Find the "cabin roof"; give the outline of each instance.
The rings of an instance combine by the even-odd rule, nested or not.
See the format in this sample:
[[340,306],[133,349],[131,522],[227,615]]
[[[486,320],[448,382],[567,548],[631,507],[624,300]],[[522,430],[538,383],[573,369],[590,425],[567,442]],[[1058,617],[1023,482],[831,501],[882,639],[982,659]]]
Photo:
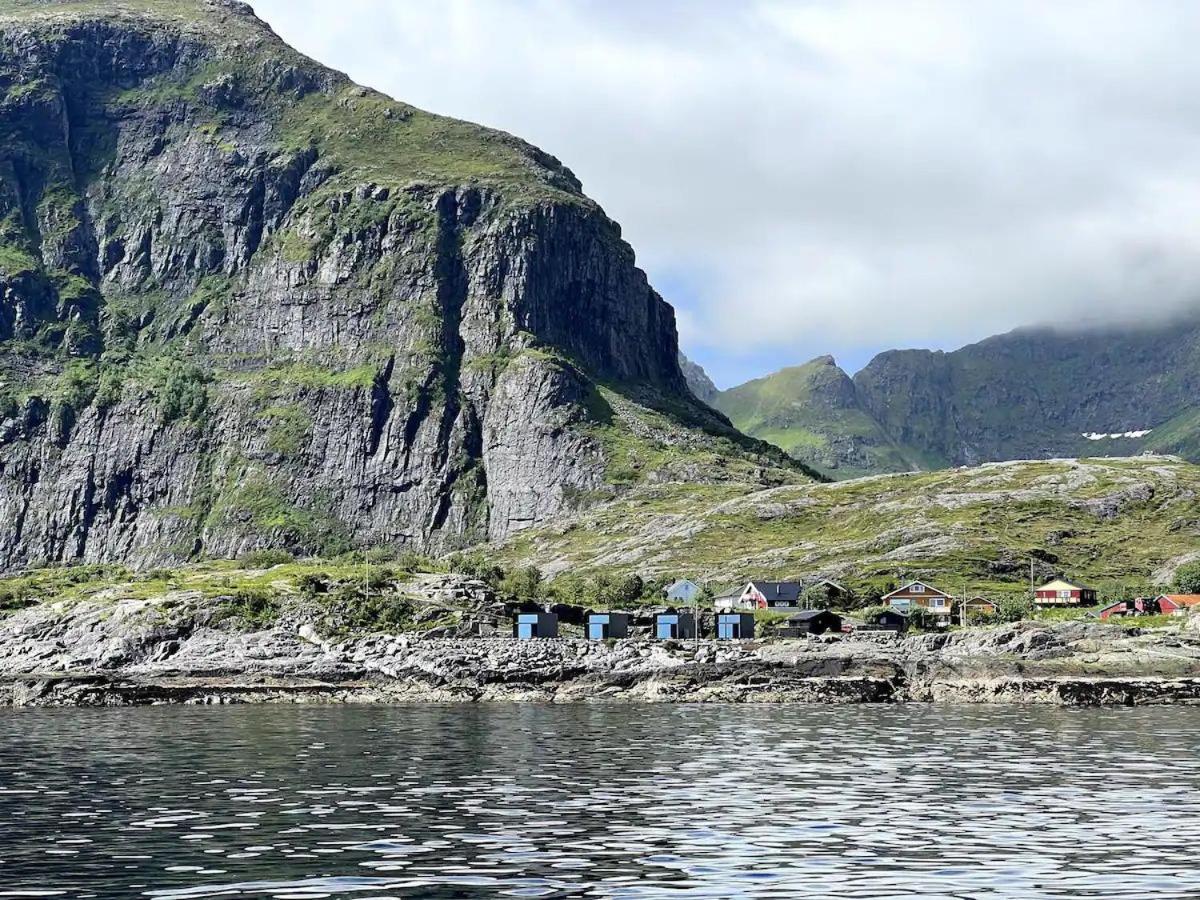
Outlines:
[[928,582],[918,579],[912,581],[897,589],[885,595],[881,600],[886,600],[894,596],[909,592],[912,587],[919,585],[924,586],[926,594],[931,594],[938,595],[949,598],[950,595],[933,586]]
[[1182,607],[1188,607],[1200,605],[1200,594],[1162,594],[1158,599],[1167,599]]
[[1057,578],[1037,588],[1036,591],[1057,590],[1065,589],[1078,590],[1094,590],[1094,589],[1079,582],[1075,582],[1064,578]]
[[824,616],[828,616],[840,618],[838,614],[828,610],[803,610],[789,616],[788,621],[809,621]]
[[747,587],[753,586],[769,600],[797,601],[804,587],[798,582],[780,582],[751,580]]

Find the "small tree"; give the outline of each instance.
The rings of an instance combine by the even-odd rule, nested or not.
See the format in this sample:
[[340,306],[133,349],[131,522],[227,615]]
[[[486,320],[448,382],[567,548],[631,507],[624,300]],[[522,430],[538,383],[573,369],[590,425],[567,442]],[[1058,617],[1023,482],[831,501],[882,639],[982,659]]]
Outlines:
[[812,585],[804,590],[801,596],[801,604],[804,608],[811,609],[826,609],[830,604],[830,600],[829,591],[825,585]]
[[910,627],[922,630],[932,630],[938,627],[938,617],[931,612],[925,607],[914,604],[907,612]]
[[1028,598],[1024,597],[1011,596],[1002,598],[998,603],[995,617],[997,621],[1005,623],[1017,622],[1031,617],[1033,612],[1033,604]]
[[1200,593],[1200,561],[1182,564],[1175,572],[1175,588],[1178,593],[1189,594],[1195,594]]
[[643,579],[638,574],[631,574],[622,579],[617,588],[617,595],[620,605],[627,605],[636,603],[641,599],[645,586]]
[[875,585],[871,585],[862,593],[861,600],[864,608],[872,608],[880,605],[885,592]]
[[501,587],[503,593],[516,602],[523,602],[539,600],[544,580],[541,570],[534,566],[530,566],[511,573],[505,577]]

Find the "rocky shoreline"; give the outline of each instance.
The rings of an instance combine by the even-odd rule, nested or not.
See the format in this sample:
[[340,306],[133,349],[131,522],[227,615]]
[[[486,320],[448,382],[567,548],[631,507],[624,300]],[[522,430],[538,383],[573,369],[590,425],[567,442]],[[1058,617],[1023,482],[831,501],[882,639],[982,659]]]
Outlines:
[[214,617],[206,600],[154,600],[84,601],[43,604],[0,619],[0,706],[117,706],[145,704],[498,702],[947,703],[1035,703],[1087,706],[1200,702],[1200,620],[1181,620],[1180,626],[1143,631],[1089,621],[1050,625],[1031,623],[907,637],[884,633],[734,643],[649,641],[590,642],[574,639],[519,642],[504,637],[464,638],[376,634],[330,637],[319,633],[311,622],[291,620],[248,631]]

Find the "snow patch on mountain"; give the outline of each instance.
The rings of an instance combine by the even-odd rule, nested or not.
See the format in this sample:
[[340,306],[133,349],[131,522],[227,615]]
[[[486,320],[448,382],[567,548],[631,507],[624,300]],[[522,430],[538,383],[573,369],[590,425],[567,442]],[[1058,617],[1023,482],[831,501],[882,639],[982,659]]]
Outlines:
[[1090,441],[1096,441],[1127,438],[1132,439],[1142,438],[1151,433],[1152,429],[1146,429],[1119,433],[1102,433],[1098,432],[1088,433],[1083,433],[1081,436]]

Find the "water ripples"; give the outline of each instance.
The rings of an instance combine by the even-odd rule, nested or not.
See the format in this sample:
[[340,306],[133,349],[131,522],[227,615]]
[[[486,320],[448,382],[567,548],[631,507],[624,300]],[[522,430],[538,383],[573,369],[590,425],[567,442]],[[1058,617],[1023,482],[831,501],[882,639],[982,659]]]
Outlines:
[[165,708],[93,711],[12,711],[0,716],[0,898],[365,898],[558,897],[1127,898],[1200,896],[1200,872],[1187,848],[1200,841],[1200,709],[1083,710],[1003,707],[506,706]]

